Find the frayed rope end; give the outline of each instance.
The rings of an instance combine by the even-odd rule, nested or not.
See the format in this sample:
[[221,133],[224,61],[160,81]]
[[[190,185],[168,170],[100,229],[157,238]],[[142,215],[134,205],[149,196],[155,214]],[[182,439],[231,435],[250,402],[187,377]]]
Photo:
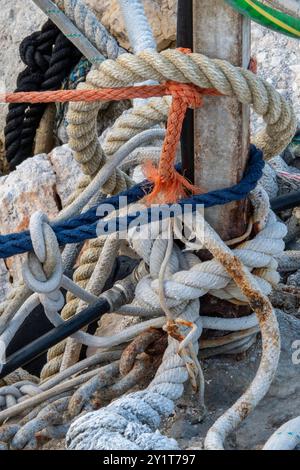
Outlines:
[[143,165],[143,171],[145,176],[154,186],[152,192],[143,199],[146,205],[167,203],[168,204],[176,203],[181,199],[187,197],[190,193],[195,194],[199,194],[202,192],[200,188],[192,184],[183,176],[174,170],[170,178],[166,182],[159,173],[159,171],[150,160]]

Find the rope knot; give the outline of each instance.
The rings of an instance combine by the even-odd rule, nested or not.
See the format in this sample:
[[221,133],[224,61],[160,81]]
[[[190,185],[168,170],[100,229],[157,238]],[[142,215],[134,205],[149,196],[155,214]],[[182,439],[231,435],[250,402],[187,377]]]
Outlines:
[[168,81],[166,84],[166,89],[168,93],[173,97],[173,100],[178,100],[186,107],[190,108],[195,109],[202,106],[203,102],[203,90],[195,85],[191,83],[180,83],[172,81]]
[[24,281],[31,290],[40,294],[51,294],[58,290],[61,284],[63,273],[63,269],[60,251],[56,236],[50,225],[47,216],[41,212],[36,212],[31,217],[29,227],[34,252],[29,253],[26,261],[23,266],[23,277]]
[[214,89],[203,89],[191,83],[180,83],[172,81],[168,81],[165,85],[167,94],[171,95],[173,99],[168,119],[167,130],[162,150],[159,167],[155,168],[151,162],[147,162],[144,167],[145,176],[155,184],[152,193],[144,199],[147,204],[156,203],[175,203],[180,199],[187,196],[188,193],[196,194],[201,192],[200,188],[193,185],[183,176],[176,172],[174,167],[176,156],[176,151],[179,144],[183,122],[188,108],[196,109],[203,105],[203,95],[220,96],[220,93]]

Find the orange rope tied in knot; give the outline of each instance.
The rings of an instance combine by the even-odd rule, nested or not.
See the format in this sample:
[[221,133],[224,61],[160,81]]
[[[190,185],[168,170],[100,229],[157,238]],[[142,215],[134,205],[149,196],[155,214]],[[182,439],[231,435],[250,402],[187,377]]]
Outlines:
[[[20,92],[0,94],[0,102],[13,103],[38,103],[61,102],[91,102],[99,100],[107,101],[139,98],[162,97],[170,94],[173,99],[168,119],[166,136],[164,142],[159,167],[155,168],[151,161],[145,164],[144,170],[146,177],[155,184],[152,193],[144,199],[146,203],[173,203],[186,196],[188,192],[195,193],[201,193],[200,189],[193,185],[183,176],[176,172],[174,167],[177,149],[180,139],[184,118],[188,108],[196,109],[202,105],[204,95],[219,96],[223,95],[214,89],[203,89],[193,84],[185,84],[169,81],[164,84],[149,86],[135,86],[119,88],[107,88],[87,90],[62,90],[42,92]],[[191,53],[190,49],[179,48],[180,51],[187,54]]]
[[147,162],[144,167],[145,176],[155,185],[150,195],[145,198],[146,203],[173,203],[186,196],[188,192],[195,193],[199,193],[200,189],[193,185],[183,176],[176,172],[174,167],[176,156],[176,151],[179,144],[183,123],[187,109],[190,108],[195,109],[201,106],[203,102],[203,95],[210,95],[217,96],[221,94],[214,89],[202,89],[192,84],[181,84],[177,82],[166,82],[166,88],[173,98],[167,124],[167,131],[162,150],[159,166],[157,169],[151,162]]

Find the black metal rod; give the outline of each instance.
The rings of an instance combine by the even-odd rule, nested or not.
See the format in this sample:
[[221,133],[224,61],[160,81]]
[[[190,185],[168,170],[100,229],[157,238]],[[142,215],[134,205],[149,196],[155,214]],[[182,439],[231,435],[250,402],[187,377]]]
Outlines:
[[[183,125],[181,137],[182,168],[183,174],[190,182],[194,183],[194,111],[188,108]],[[177,21],[177,47],[193,49],[193,0],[178,0]]]
[[24,366],[45,352],[50,348],[62,341],[89,324],[101,318],[101,316],[110,311],[110,305],[105,299],[101,299],[88,307],[63,324],[55,328],[13,354],[8,358],[6,364],[4,364],[0,374],[0,378],[3,378],[20,367]]
[[294,208],[298,206],[300,206],[300,191],[296,191],[298,192],[293,192],[289,194],[280,196],[271,200],[271,207],[274,212],[279,212],[285,210]]

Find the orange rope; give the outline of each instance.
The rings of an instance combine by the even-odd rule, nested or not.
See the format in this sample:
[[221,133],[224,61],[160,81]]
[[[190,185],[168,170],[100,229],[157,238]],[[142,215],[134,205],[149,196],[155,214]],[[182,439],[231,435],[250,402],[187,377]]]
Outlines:
[[[192,84],[183,84],[171,81],[166,83],[166,86],[173,98],[167,124],[167,129],[159,165],[157,170],[151,161],[146,163],[144,167],[144,173],[148,180],[154,183],[153,191],[144,199],[147,204],[155,203],[175,203],[181,198],[186,196],[188,192],[195,193],[200,193],[201,189],[193,185],[183,176],[178,173],[174,168],[176,156],[176,151],[179,144],[184,119],[188,108],[194,109],[202,106],[203,100],[203,95],[209,95],[218,96],[221,94],[213,89],[202,89]],[[190,54],[192,50],[185,48],[179,48],[180,51],[186,54]]]
[[167,82],[167,86],[173,98],[167,125],[167,130],[162,150],[159,167],[155,168],[151,162],[147,162],[144,167],[145,176],[155,185],[150,195],[145,198],[146,203],[150,204],[155,202],[160,203],[173,203],[186,196],[189,191],[193,193],[201,193],[200,189],[193,185],[183,176],[178,173],[174,168],[176,156],[176,151],[180,141],[183,122],[188,107],[195,109],[203,104],[203,95],[208,95],[217,96],[221,94],[214,89],[203,89],[191,84],[182,84],[175,82]]
[[169,94],[167,87],[164,85],[156,85],[152,86],[137,86],[118,88],[105,88],[94,90],[63,90],[39,92],[19,92],[3,94],[0,95],[0,102],[13,103],[32,103],[71,102],[92,102],[100,100],[105,101],[115,101],[127,99],[159,97],[165,96]]
[[[185,84],[169,81],[162,85],[146,86],[135,86],[120,88],[105,88],[94,90],[64,90],[40,92],[20,92],[1,94],[0,101],[8,103],[35,103],[68,102],[73,101],[90,102],[100,100],[108,101],[141,98],[160,97],[171,95],[173,99],[168,119],[166,135],[158,168],[153,167],[152,162],[147,162],[144,169],[146,177],[155,184],[152,192],[144,201],[149,204],[156,202],[161,203],[173,203],[190,192],[200,192],[199,188],[195,187],[176,171],[174,167],[177,149],[180,139],[183,122],[186,112],[189,107],[194,109],[201,106],[203,101],[203,95],[219,96],[222,94],[213,89],[203,89],[191,84]],[[189,49],[182,52],[190,53]]]

